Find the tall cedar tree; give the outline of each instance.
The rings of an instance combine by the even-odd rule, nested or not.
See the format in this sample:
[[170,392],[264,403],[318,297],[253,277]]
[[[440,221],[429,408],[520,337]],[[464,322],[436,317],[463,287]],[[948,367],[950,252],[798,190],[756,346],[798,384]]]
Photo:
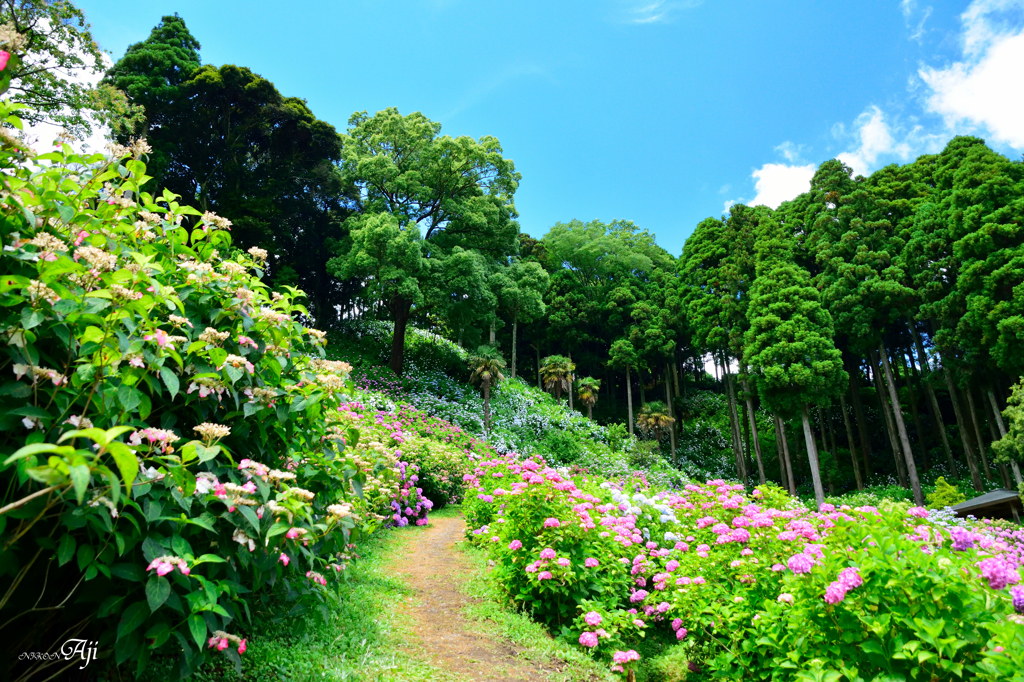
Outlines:
[[750,366],[759,394],[770,411],[787,416],[800,415],[803,425],[816,501],[820,507],[824,500],[816,444],[808,413],[808,405],[827,406],[839,395],[848,377],[843,369],[841,354],[832,343],[833,327],[831,316],[824,308],[807,272],[793,262],[792,245],[774,220],[761,221],[756,248],[756,278],[747,312],[749,320],[744,360]]

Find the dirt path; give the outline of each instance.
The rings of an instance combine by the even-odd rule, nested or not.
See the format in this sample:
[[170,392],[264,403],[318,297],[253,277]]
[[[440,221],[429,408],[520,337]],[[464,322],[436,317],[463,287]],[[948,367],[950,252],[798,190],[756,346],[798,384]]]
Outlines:
[[415,595],[405,603],[403,611],[414,623],[423,648],[436,665],[458,676],[477,682],[529,682],[548,679],[553,670],[546,670],[517,658],[518,648],[480,630],[462,614],[464,607],[473,601],[460,590],[471,574],[471,566],[455,545],[463,540],[465,524],[461,517],[433,517],[428,528],[417,531],[405,555],[395,559],[392,571],[405,576]]

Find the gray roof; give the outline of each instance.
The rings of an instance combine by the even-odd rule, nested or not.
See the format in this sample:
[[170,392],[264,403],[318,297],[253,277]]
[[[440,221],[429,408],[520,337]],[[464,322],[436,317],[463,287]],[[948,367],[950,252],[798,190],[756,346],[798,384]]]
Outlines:
[[1020,496],[1017,491],[1006,489],[997,489],[953,506],[952,508],[955,512],[964,513],[996,505],[1000,505],[1009,503],[1012,504],[1013,500],[1017,500],[1018,506],[1020,506]]

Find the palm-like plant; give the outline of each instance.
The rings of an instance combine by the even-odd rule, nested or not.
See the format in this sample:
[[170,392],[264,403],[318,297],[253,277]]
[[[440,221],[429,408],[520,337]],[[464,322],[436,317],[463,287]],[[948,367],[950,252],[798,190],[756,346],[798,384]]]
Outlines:
[[670,415],[666,404],[660,401],[654,401],[643,405],[636,418],[638,428],[646,436],[655,440],[659,440],[667,434],[676,420]]
[[562,393],[570,390],[574,379],[573,373],[576,365],[568,358],[560,355],[551,355],[543,359],[540,370],[543,383],[545,389],[554,393],[556,401],[560,401]]
[[588,418],[592,420],[592,410],[597,401],[601,382],[600,380],[592,377],[586,377],[579,379],[576,383],[576,387],[577,395],[580,401],[587,406],[588,412]]
[[469,357],[468,361],[471,372],[470,382],[481,386],[484,400],[484,419],[485,433],[489,433],[490,425],[490,390],[505,378],[501,371],[505,368],[506,364],[498,350],[492,346],[480,345],[475,353]]

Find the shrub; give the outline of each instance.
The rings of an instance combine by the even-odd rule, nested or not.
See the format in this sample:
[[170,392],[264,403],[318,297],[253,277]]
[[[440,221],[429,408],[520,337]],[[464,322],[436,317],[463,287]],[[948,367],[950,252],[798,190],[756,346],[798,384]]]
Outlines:
[[958,504],[967,500],[966,496],[955,487],[946,482],[945,477],[938,477],[935,483],[935,491],[926,496],[926,501],[929,507],[940,509]]
[[[581,476],[575,479],[542,464],[506,457],[479,460],[464,508],[473,541],[487,548],[496,565],[492,575],[507,596],[624,673],[656,658],[655,679],[688,671],[704,679],[821,680],[856,682],[860,680],[1020,679],[1024,624],[1024,592],[1017,566],[1024,546],[1024,531],[983,523],[974,528],[950,524],[948,516],[890,501],[884,509],[826,505],[814,513],[773,486],[761,486],[748,496],[741,486],[718,480],[671,490]],[[633,648],[644,651],[638,664]]]
[[[323,334],[295,322],[306,314],[295,288],[273,293],[260,281],[266,252],[254,247],[245,254],[231,246],[228,220],[179,204],[177,195],[140,192],[147,180],[144,141],[109,158],[77,155],[67,146],[37,157],[7,141],[2,150],[0,328],[5,329],[5,376],[0,384],[0,482],[4,491],[0,528],[3,605],[24,634],[6,639],[5,667],[21,652],[44,649],[63,632],[83,633],[117,664],[132,660],[135,671],[144,669],[152,656],[178,655],[177,675],[186,676],[211,656],[226,656],[237,664],[246,647],[243,632],[252,619],[300,613],[341,596],[326,577],[342,570],[353,534],[374,529],[387,510],[360,497],[361,489],[397,490],[392,459],[381,453],[354,454],[344,443],[359,438],[335,417],[340,394],[351,389],[346,363],[323,360]],[[11,105],[2,104],[0,114],[10,125],[20,125]],[[274,587],[285,604],[268,600]]]

